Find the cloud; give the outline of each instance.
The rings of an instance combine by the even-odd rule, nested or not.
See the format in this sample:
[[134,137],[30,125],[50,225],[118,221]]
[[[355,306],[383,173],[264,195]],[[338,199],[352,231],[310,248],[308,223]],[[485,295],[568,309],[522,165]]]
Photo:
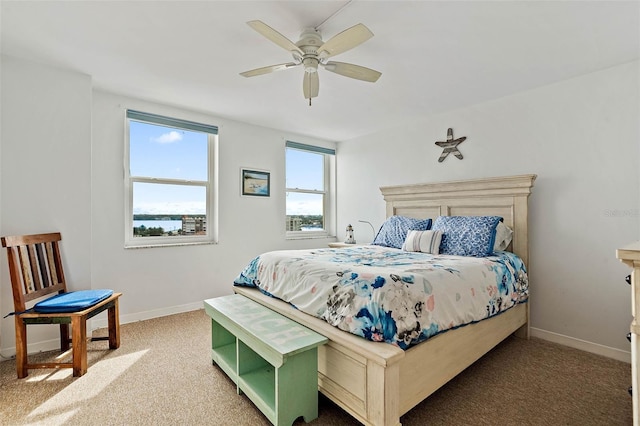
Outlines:
[[165,133],[160,136],[156,138],[151,138],[153,142],[162,143],[171,143],[182,140],[182,134],[176,131],[170,131],[169,133]]
[[322,215],[323,210],[322,205],[322,200],[304,200],[306,201],[298,200],[287,200],[286,211],[286,215]]

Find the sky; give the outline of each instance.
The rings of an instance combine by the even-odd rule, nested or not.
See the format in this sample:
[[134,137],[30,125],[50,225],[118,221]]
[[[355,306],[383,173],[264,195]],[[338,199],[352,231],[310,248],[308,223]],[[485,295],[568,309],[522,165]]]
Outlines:
[[[285,184],[287,188],[295,188],[317,190],[321,190],[324,184],[323,167],[324,158],[322,154],[312,153],[294,149],[286,149],[286,182]],[[322,196],[317,194],[303,194],[288,192],[287,196],[286,215],[322,215],[323,211],[322,206]]]
[[[130,176],[166,178],[202,181],[207,181],[207,134],[195,131],[178,129],[130,120]],[[134,183],[133,214],[206,214],[206,193],[204,187],[145,183]],[[323,155],[287,148],[286,160],[287,188],[321,189],[323,182]],[[287,193],[287,215],[313,215],[322,214],[322,199],[320,195]],[[240,173],[238,173],[238,180],[234,182],[240,195]],[[219,184],[226,185],[226,181]]]
[[[207,134],[188,130],[177,129],[130,120],[130,176],[153,177],[202,181],[207,181]],[[204,187],[142,183],[135,183],[134,188],[133,213],[206,214],[206,192]]]

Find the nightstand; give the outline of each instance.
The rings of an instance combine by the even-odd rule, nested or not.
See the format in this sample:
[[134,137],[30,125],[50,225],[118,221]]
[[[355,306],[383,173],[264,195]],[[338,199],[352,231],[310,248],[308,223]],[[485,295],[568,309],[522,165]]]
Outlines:
[[359,244],[350,244],[342,242],[333,242],[328,244],[328,246],[331,248],[345,248],[361,246],[363,245]]

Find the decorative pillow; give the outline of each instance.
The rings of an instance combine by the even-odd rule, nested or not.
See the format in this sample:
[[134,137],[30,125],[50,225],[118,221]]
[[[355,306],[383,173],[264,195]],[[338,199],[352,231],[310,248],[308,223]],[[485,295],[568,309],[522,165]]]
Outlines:
[[435,221],[432,229],[442,231],[443,233],[440,249],[440,254],[464,256],[484,257],[492,254],[495,241],[496,232],[496,228],[502,218],[498,216],[439,216]]
[[407,235],[408,231],[413,230],[425,231],[430,229],[432,221],[431,219],[416,219],[403,216],[390,216],[383,224],[374,239],[371,245],[377,245],[401,249]]
[[423,231],[410,230],[408,233],[401,250],[412,252],[420,252],[432,254],[438,254],[442,236],[442,232],[433,230]]
[[511,243],[513,234],[513,230],[507,226],[500,220],[496,228],[496,234],[494,246],[494,251],[500,250],[501,251],[506,250],[510,243]]

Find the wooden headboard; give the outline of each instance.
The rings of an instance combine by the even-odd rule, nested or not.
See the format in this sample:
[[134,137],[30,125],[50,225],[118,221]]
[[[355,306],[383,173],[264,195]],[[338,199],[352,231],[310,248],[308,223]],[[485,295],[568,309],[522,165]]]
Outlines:
[[528,256],[528,198],[537,176],[533,174],[525,175],[476,179],[435,183],[388,186],[380,188],[386,203],[386,216],[399,215],[417,218],[434,218],[441,216],[493,215],[504,217],[504,223],[514,230],[511,251],[518,255],[529,267]]

